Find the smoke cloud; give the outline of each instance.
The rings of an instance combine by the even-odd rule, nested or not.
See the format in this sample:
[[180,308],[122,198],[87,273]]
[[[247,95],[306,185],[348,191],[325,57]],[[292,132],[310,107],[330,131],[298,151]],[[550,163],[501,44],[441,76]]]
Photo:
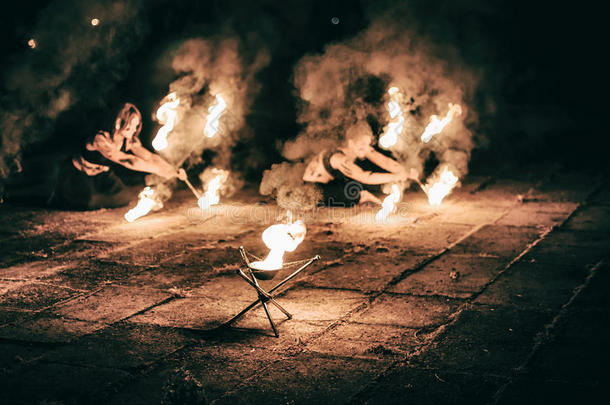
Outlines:
[[[352,133],[372,133],[376,140],[390,129],[391,122],[397,122],[396,110],[392,119],[389,105],[392,100],[398,105],[404,122],[395,144],[387,149],[406,169],[415,168],[421,173],[429,170],[427,162],[437,163],[437,170],[448,165],[461,179],[467,174],[469,160],[474,146],[473,135],[469,128],[476,120],[476,114],[470,107],[477,81],[475,75],[464,66],[452,52],[446,52],[446,59],[438,58],[434,43],[421,39],[398,23],[392,23],[392,18],[385,15],[374,20],[366,30],[348,41],[327,46],[322,54],[304,56],[294,68],[294,83],[300,99],[297,121],[305,127],[296,138],[285,143],[282,148],[282,155],[291,162],[300,162],[323,150],[338,147]],[[421,141],[421,136],[435,114],[441,120],[455,103],[461,107],[461,114],[455,114],[450,123],[427,143]],[[282,186],[281,178],[294,178],[303,173],[303,164],[291,165],[294,174],[286,175],[286,165],[275,166],[265,174],[264,183],[277,185],[276,191]],[[261,185],[261,194],[274,193]]]
[[[254,78],[255,74],[269,62],[269,54],[263,47],[254,53],[246,51],[239,37],[226,36],[206,39],[202,38],[193,38],[185,41],[167,56],[171,58],[173,70],[179,77],[169,84],[169,90],[180,102],[176,110],[177,115],[174,128],[167,137],[168,147],[158,153],[177,167],[193,168],[200,164],[210,166],[199,177],[204,185],[213,177],[211,169],[225,170],[230,172],[221,189],[221,195],[230,195],[241,187],[243,183],[238,173],[231,171],[231,159],[232,148],[238,140],[244,140],[251,136],[246,124],[245,118],[249,111],[254,96],[260,87]],[[156,175],[147,176],[147,184],[154,185],[162,181]],[[211,161],[203,162],[203,151],[210,151],[212,156]],[[219,104],[224,102],[224,110],[220,113]],[[208,130],[216,133],[210,137],[205,134]]]

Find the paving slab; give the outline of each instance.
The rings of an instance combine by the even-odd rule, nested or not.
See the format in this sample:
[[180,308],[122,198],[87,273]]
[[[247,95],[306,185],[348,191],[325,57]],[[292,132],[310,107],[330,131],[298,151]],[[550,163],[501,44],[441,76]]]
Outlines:
[[52,305],[68,299],[83,294],[80,292],[66,287],[37,283],[28,283],[9,290],[0,296],[0,306],[8,309],[15,308],[35,311],[44,309]]
[[9,374],[17,372],[42,357],[42,355],[49,351],[50,349],[46,347],[26,342],[2,342],[0,345],[0,380],[4,380]]
[[496,257],[500,258],[504,261],[507,262],[518,255],[531,243],[539,238],[541,231],[527,227],[519,227],[495,225],[487,225],[452,248],[452,252],[463,254],[467,254]]
[[138,325],[130,323],[119,323],[107,328],[102,329],[80,338],[70,344],[45,353],[41,360],[45,362],[54,362],[86,367],[121,369],[127,371],[134,371],[156,362],[190,343],[192,339],[174,329],[162,328],[150,325]]
[[405,253],[397,255],[395,252],[391,252],[384,247],[378,247],[370,254],[353,254],[343,259],[341,264],[330,265],[304,279],[307,284],[315,287],[352,289],[366,292],[381,291],[395,278],[407,270],[415,267],[429,256]]
[[387,366],[386,362],[370,359],[348,359],[309,353],[305,353],[292,358],[277,362],[271,367],[257,374],[256,378],[248,382],[246,386],[233,393],[219,399],[216,403],[221,404],[266,404],[270,402],[300,404],[344,402]]
[[454,298],[470,298],[498,275],[503,268],[503,263],[499,258],[460,254],[450,252],[427,264],[421,269],[409,275],[403,280],[389,288],[390,292],[420,295],[442,295]]
[[599,232],[610,234],[610,221],[607,220],[610,216],[610,206],[602,205],[587,205],[578,210],[570,219],[566,224],[565,229],[578,231]]
[[93,291],[111,283],[120,283],[136,274],[146,272],[150,268],[142,266],[125,263],[121,263],[107,262],[95,260],[73,261],[69,266],[65,266],[55,269],[51,272],[42,272],[38,275],[42,281],[49,284],[65,286],[74,289],[85,291]]
[[584,283],[589,273],[589,269],[584,266],[573,266],[553,265],[534,262],[522,261],[508,269],[495,283],[491,285],[477,298],[475,302],[485,304],[511,306],[517,308],[527,308],[542,311],[558,311],[572,296],[576,288]]
[[377,380],[373,386],[356,396],[356,403],[377,404],[456,404],[488,404],[493,395],[504,382],[501,377],[466,373],[456,373],[441,369],[421,369],[403,366],[393,369],[388,373]]
[[470,225],[452,224],[445,224],[443,225],[422,223],[424,224],[415,224],[402,227],[400,230],[391,234],[391,238],[396,239],[402,248],[409,249],[415,252],[424,254],[431,253],[436,253],[444,249],[451,244],[459,240],[466,235],[474,228]]
[[514,368],[519,366],[528,356],[534,344],[535,338],[538,334],[553,317],[548,313],[490,306],[478,306],[472,309],[464,310],[456,321],[438,340],[434,347],[427,350],[420,356],[412,360],[414,364],[449,371],[490,374],[509,377]]
[[543,240],[531,249],[528,253],[523,256],[522,260],[525,261],[554,265],[575,266],[580,267],[591,266],[596,264],[609,253],[606,248],[593,246],[567,246],[557,243],[552,240],[547,241]]
[[428,328],[438,326],[447,322],[450,316],[459,306],[460,302],[449,298],[427,297],[409,296],[389,294],[383,294],[364,310],[354,315],[351,320],[356,322],[380,325],[396,325],[411,328]]
[[390,325],[383,325],[346,322],[332,329],[321,336],[314,339],[306,345],[306,351],[345,357],[374,358],[382,359],[403,358],[423,345],[425,341],[425,333],[418,334],[419,330]]
[[542,403],[565,404],[585,403],[588,404],[600,404],[606,402],[608,393],[607,385],[591,385],[573,384],[562,381],[544,381],[521,379],[510,385],[502,394],[497,403],[504,405],[520,403]]
[[20,322],[11,323],[0,327],[0,338],[11,341],[28,342],[53,343],[67,343],[79,337],[93,332],[106,326],[106,325],[99,322],[91,322],[73,319],[66,319],[45,314]]
[[558,225],[564,222],[578,206],[578,203],[570,202],[537,202],[527,202],[517,205],[498,221],[496,225],[522,226],[544,228]]
[[100,394],[114,384],[132,378],[129,374],[119,370],[82,367],[51,363],[47,364],[42,363],[21,372],[11,375],[2,382],[3,386],[0,393],[0,402],[5,404],[74,403],[98,403]]
[[170,293],[150,288],[143,289],[129,286],[108,286],[86,297],[76,300],[74,300],[54,309],[53,312],[59,316],[93,322],[100,322],[110,324],[126,318],[166,300],[173,296]]
[[156,368],[150,373],[123,387],[116,393],[108,398],[108,403],[117,404],[146,404],[159,403],[167,390],[166,385],[187,371],[191,377],[202,384],[204,394],[208,401],[214,401],[231,391],[235,390],[247,379],[255,376],[257,372],[271,366],[277,361],[285,357],[282,353],[253,347],[246,345],[235,344],[225,345],[222,341],[217,344],[213,344],[189,347],[168,357],[161,367]]

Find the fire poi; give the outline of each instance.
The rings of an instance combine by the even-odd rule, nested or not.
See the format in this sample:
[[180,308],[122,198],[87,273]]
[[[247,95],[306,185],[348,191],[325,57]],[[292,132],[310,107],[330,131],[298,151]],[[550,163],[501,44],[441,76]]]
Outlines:
[[175,92],[172,92],[163,99],[167,100],[161,104],[156,113],[156,118],[162,125],[152,142],[153,148],[158,151],[163,150],[168,147],[167,136],[174,128],[177,115],[176,109],[180,103],[180,101]]
[[397,184],[392,184],[392,192],[383,200],[382,207],[377,213],[375,217],[376,221],[382,221],[386,219],[388,215],[394,211],[396,205],[400,200],[402,196],[400,188]]
[[222,185],[226,180],[229,172],[223,170],[217,169],[213,169],[213,173],[217,173],[213,179],[208,183],[206,192],[202,197],[198,199],[198,203],[199,207],[203,210],[208,209],[210,206],[218,204],[220,200],[219,194],[219,190]]
[[390,117],[390,121],[379,140],[379,144],[382,148],[387,149],[395,145],[402,131],[405,120],[402,110],[399,103],[400,91],[397,87],[391,87],[388,92],[392,98],[388,105],[388,109]]
[[439,206],[443,200],[453,189],[457,184],[459,180],[457,176],[450,170],[446,167],[444,167],[442,172],[438,181],[431,183],[427,184],[424,188],[428,197],[429,203],[434,206]]
[[137,219],[149,213],[152,209],[157,208],[162,208],[163,204],[162,202],[155,199],[155,195],[154,190],[150,187],[146,187],[139,195],[139,200],[136,206],[128,211],[123,217],[129,222],[133,222]]
[[449,103],[449,110],[444,118],[439,119],[437,115],[432,115],[430,118],[430,123],[426,127],[424,131],[421,136],[421,140],[425,143],[429,142],[434,136],[442,132],[442,131],[452,120],[454,116],[463,114],[462,113],[461,105]]
[[218,132],[219,128],[219,120],[223,113],[226,107],[226,104],[223,98],[220,94],[217,94],[215,98],[217,103],[208,109],[209,113],[206,118],[206,123],[204,129],[204,135],[209,138],[213,137]]

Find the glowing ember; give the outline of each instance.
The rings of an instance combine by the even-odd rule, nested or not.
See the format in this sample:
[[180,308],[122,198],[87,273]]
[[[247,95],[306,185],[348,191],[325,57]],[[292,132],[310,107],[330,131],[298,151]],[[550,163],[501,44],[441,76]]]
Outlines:
[[94,26],[95,26],[99,25],[100,21],[98,18],[93,18],[91,21],[91,25]]
[[28,45],[31,49],[35,49],[37,47],[37,43],[35,39],[34,38],[30,38],[27,43]]
[[204,135],[209,138],[213,137],[217,133],[219,129],[219,120],[226,107],[226,103],[219,93],[216,97],[216,104],[209,108],[208,111],[209,113],[206,118],[206,124],[204,130]]
[[262,261],[258,261],[250,263],[250,267],[261,270],[277,270],[282,268],[283,264],[283,256],[285,252],[292,252],[304,239],[306,232],[305,224],[300,220],[293,223],[283,224],[276,224],[269,227],[263,232],[262,237],[265,244],[270,250],[268,256]]
[[461,106],[457,104],[453,104],[449,103],[449,111],[443,119],[439,119],[437,115],[432,115],[429,123],[421,136],[421,140],[425,143],[429,142],[433,136],[440,133],[445,127],[451,121],[455,115],[461,115],[462,111]]
[[459,179],[448,168],[444,168],[439,180],[436,183],[426,186],[426,192],[428,196],[429,203],[434,206],[439,206],[444,198],[450,193],[457,183]]
[[164,149],[168,146],[167,139],[168,134],[173,130],[177,114],[176,109],[180,102],[175,92],[173,92],[164,97],[167,101],[159,107],[156,113],[156,119],[163,125],[158,131],[152,143],[154,149],[158,151]]
[[375,218],[377,221],[381,221],[385,220],[390,213],[395,209],[395,205],[400,201],[401,197],[401,191],[398,185],[394,184],[392,187],[392,191],[384,200],[382,204],[382,208],[378,211]]
[[401,132],[402,132],[405,120],[402,111],[398,102],[398,98],[400,97],[400,90],[396,87],[391,87],[388,91],[392,99],[388,104],[388,109],[391,119],[383,134],[379,139],[379,145],[383,148],[387,149],[395,145]]
[[153,208],[162,206],[162,203],[154,199],[154,191],[151,187],[146,187],[139,195],[139,200],[136,206],[128,211],[123,217],[129,222],[133,222],[137,219],[149,213]]
[[198,205],[202,210],[207,209],[211,206],[219,203],[219,195],[218,191],[228,176],[228,172],[214,168],[214,172],[219,173],[208,183],[208,187],[205,195],[198,200]]

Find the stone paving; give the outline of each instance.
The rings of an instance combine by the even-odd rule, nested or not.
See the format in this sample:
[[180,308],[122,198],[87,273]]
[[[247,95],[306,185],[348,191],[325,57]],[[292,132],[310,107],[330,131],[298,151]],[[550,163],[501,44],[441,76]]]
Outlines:
[[[581,173],[549,173],[542,175],[523,174],[471,177],[438,208],[429,207],[423,194],[415,190],[406,193],[398,210],[383,223],[374,222],[375,208],[325,209],[299,214],[309,226],[306,239],[287,260],[322,256],[281,292],[277,300],[295,316],[287,322],[275,308],[270,308],[281,335],[275,338],[261,308],[255,309],[229,328],[225,323],[257,296],[235,273],[240,264],[239,245],[264,256],[261,232],[279,219],[284,212],[249,189],[202,214],[187,191],[178,192],[164,209],[129,224],[121,218],[126,209],[68,212],[0,206],[0,400],[1,404],[156,404],[169,401],[173,380],[186,392],[203,392],[208,402],[218,404],[299,403],[436,404],[453,403],[486,404],[591,402],[605,397],[610,357],[610,270],[607,259],[610,248],[610,188],[602,178]],[[268,289],[277,280],[260,282]]]

